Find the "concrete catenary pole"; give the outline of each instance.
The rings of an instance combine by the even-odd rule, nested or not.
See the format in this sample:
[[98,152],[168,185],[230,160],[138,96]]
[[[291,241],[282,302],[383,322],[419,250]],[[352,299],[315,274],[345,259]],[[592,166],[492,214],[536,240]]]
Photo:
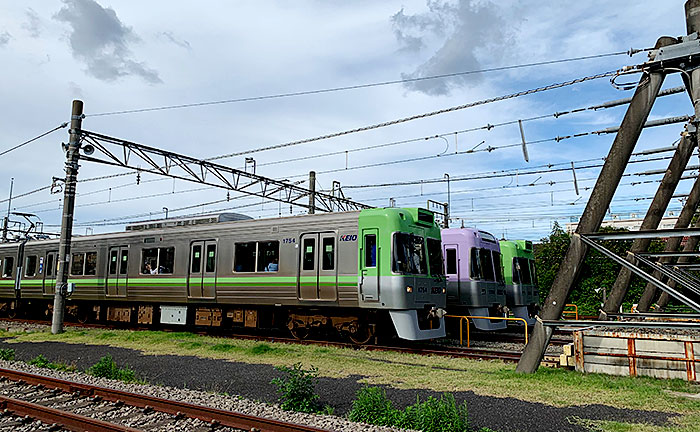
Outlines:
[[316,171],[310,171],[309,174],[309,205],[308,214],[315,214],[315,204],[316,196],[315,192],[316,180]]
[[[576,231],[578,233],[596,232],[599,228],[633,151],[657,95],[664,80],[664,75],[660,73],[644,73],[640,81],[603,166],[595,186],[591,194]],[[587,249],[578,236],[573,235],[569,248],[554,280],[549,294],[543,304],[540,315],[541,319],[556,319],[560,317],[569,294],[579,274]],[[526,373],[532,373],[536,371],[541,361],[552,334],[551,328],[547,328],[538,321],[535,325],[533,332],[515,371]],[[674,44],[675,40],[671,38],[660,38],[656,46]]]
[[[641,230],[652,230],[657,229],[688,163],[695,147],[694,139],[684,134],[672,158],[640,227]],[[621,305],[628,290],[632,277],[632,273],[629,269],[622,267],[604,304],[599,319],[607,319],[607,314],[616,312]],[[651,238],[635,239],[630,248],[630,252],[637,253],[646,251],[651,243]],[[634,262],[634,258],[628,254],[626,259],[630,262]]]
[[61,227],[59,249],[58,263],[51,330],[52,334],[63,333],[64,312],[66,289],[69,271],[69,266],[73,217],[78,169],[80,144],[80,134],[83,116],[83,102],[79,100],[73,100],[72,105],[71,123],[69,132],[70,137],[65,166],[66,175],[65,180],[62,222]]
[[[695,181],[688,196],[679,216],[674,225],[674,229],[680,229],[687,228],[690,224],[700,202],[700,175]],[[652,303],[656,297],[658,290],[653,284],[648,283],[639,301],[637,309],[641,312],[648,312]],[[664,249],[665,252],[676,252],[681,244],[682,237],[670,237],[666,242]],[[672,261],[672,258],[664,257],[658,261],[662,263],[668,263]],[[653,275],[655,278],[661,280],[664,276],[656,270]]]

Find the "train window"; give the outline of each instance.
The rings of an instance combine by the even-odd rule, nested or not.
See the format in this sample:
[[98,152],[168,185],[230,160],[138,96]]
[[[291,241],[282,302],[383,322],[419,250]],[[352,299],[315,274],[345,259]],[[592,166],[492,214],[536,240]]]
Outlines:
[[235,243],[234,270],[236,272],[255,272],[256,246],[256,242],[248,242],[246,243]]
[[31,277],[36,275],[37,265],[37,256],[32,255],[32,256],[26,256],[25,276],[27,276]]
[[476,248],[472,248],[470,254],[470,275],[471,279],[477,280],[482,279],[482,275],[481,266],[479,258],[479,250]]
[[326,237],[322,239],[322,270],[334,270],[335,256],[334,248],[335,246],[335,239],[331,237]]
[[457,275],[457,253],[456,249],[446,249],[446,274]]
[[492,250],[494,269],[495,267],[495,280],[502,283],[503,281],[503,276],[501,260],[501,255],[499,252],[493,251]]
[[315,238],[305,238],[303,244],[303,267],[302,265],[303,270],[315,270]]
[[216,256],[216,244],[207,244],[206,249],[205,272],[210,273],[215,272]]
[[520,280],[522,284],[532,284],[532,279],[530,269],[529,260],[522,258],[516,258],[518,266],[517,265],[520,275]]
[[257,263],[257,272],[274,272],[278,271],[279,265],[279,241],[269,241],[267,242],[258,242]]
[[49,253],[48,255],[47,253],[46,264],[46,268],[45,275],[48,277],[52,277],[54,274],[54,255],[53,253]]
[[488,249],[480,249],[479,254],[479,259],[481,264],[481,268],[483,279],[490,281],[495,281],[494,267],[491,254]]
[[516,284],[520,283],[519,264],[517,258],[513,258],[512,263],[512,279],[514,284]]
[[81,253],[73,253],[72,256],[71,264],[71,268],[70,275],[83,275],[84,271],[85,254]]
[[175,247],[169,247],[167,248],[159,248],[159,252],[158,271],[159,274],[172,274],[174,270],[175,252]]
[[2,272],[3,277],[12,277],[13,273],[14,259],[13,257],[5,257],[3,265],[3,274]]
[[146,249],[142,249],[142,256],[141,263],[142,261],[141,270],[141,274],[156,274],[158,267],[158,248],[150,248]]
[[537,284],[537,276],[535,265],[535,261],[533,260],[528,260],[529,264],[530,264],[531,278],[531,282],[533,285]]
[[128,250],[126,249],[122,249],[121,251],[121,255],[119,269],[119,274],[123,274],[121,275],[127,274],[128,266]]
[[154,248],[142,249],[141,270],[141,274],[172,274],[174,263],[174,247],[167,248]]
[[118,249],[114,249],[110,251],[109,265],[109,269],[108,270],[110,275],[114,275],[117,273],[118,257]]
[[423,237],[411,234],[399,233],[394,233],[394,262],[392,263],[393,271],[408,274],[427,274],[426,258],[424,248],[424,241]]
[[364,267],[376,267],[376,247],[377,249],[376,240],[376,235],[372,235],[366,234],[364,237]]
[[202,245],[194,245],[192,248],[192,256],[191,273],[195,274],[201,272],[202,250]]
[[442,248],[441,241],[433,238],[428,238],[427,241],[428,256],[430,271],[431,276],[444,275],[444,266],[442,252]]
[[85,265],[85,275],[95,275],[96,273],[97,261],[97,252],[88,252],[87,254],[86,252]]

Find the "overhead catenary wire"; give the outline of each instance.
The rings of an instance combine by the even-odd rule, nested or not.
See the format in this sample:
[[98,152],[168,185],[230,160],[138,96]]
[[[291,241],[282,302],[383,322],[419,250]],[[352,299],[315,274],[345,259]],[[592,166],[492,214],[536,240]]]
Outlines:
[[12,147],[0,152],[0,157],[22,147],[31,143],[60,129],[67,127],[68,123],[66,122],[33,138],[30,139]]
[[424,81],[491,72],[495,72],[570,62],[624,55],[632,55],[649,49],[630,49],[630,50],[560,59],[497,67],[421,77],[392,80],[370,83],[311,90],[238,98],[220,100],[188,103],[142,108],[87,114],[86,117],[94,117],[141,113],[159,111],[190,108],[237,103],[294,97],[352,90]]
[[216,156],[206,159],[207,161],[218,160],[227,158],[294,146],[367,131],[386,127],[443,114],[510,99],[568,86],[592,80],[614,76],[618,73],[615,71],[612,71],[583,77],[517,92],[460,105],[424,113],[366,126],[314,137],[242,151]]

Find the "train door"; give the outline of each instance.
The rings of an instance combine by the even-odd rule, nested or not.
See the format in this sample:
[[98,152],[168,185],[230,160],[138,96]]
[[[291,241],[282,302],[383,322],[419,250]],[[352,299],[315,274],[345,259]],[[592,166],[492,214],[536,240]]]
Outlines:
[[205,241],[196,241],[191,244],[190,263],[188,283],[188,296],[191,298],[205,298],[210,299],[215,298],[216,288],[216,265],[217,245],[215,240],[209,240]]
[[298,285],[298,298],[301,300],[318,300],[318,284],[319,280],[318,265],[318,241],[319,235],[315,233],[313,234],[303,234],[300,239],[301,249],[301,254]]
[[337,272],[336,239],[335,233],[310,233],[302,235],[300,240],[301,248],[301,254],[298,285],[298,296],[300,300],[312,300],[335,301],[337,297]]
[[459,254],[459,246],[456,244],[445,244],[445,272],[448,279],[447,286],[447,295],[448,299],[457,301],[460,297],[461,273]]
[[44,295],[53,295],[55,292],[55,280],[56,276],[58,252],[54,251],[51,251],[46,253],[44,261],[44,269],[43,292]]
[[106,286],[107,290],[106,295],[116,297],[125,297],[128,283],[128,257],[129,259],[128,247],[124,246],[120,247],[114,247],[110,248],[108,257],[109,261],[108,266],[108,270]]
[[379,301],[379,288],[380,284],[379,271],[379,250],[377,242],[378,240],[378,228],[362,229],[362,246],[360,249],[360,265],[361,276],[360,291],[363,301]]

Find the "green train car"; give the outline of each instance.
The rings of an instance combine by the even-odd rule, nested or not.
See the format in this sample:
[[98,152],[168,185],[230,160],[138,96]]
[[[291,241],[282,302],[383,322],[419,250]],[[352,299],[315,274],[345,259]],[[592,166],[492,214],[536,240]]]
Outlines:
[[[367,342],[378,333],[395,333],[400,338],[412,340],[436,338],[445,336],[444,313],[446,290],[439,228],[431,211],[415,208],[386,208],[268,219],[227,220],[226,214],[186,219],[168,219],[128,225],[126,232],[74,237],[69,264],[69,282],[75,286],[67,302],[67,314],[81,321],[225,327],[274,328],[287,327],[297,338],[304,338],[314,329],[335,329],[357,343]],[[57,240],[31,240],[25,244],[7,243],[0,245],[0,311],[7,314],[50,315],[55,287],[59,245]]]
[[539,309],[539,295],[536,281],[535,262],[532,242],[525,240],[500,240],[500,247],[506,289],[506,304],[513,312],[515,316],[526,320],[530,326],[535,324],[534,317]]

